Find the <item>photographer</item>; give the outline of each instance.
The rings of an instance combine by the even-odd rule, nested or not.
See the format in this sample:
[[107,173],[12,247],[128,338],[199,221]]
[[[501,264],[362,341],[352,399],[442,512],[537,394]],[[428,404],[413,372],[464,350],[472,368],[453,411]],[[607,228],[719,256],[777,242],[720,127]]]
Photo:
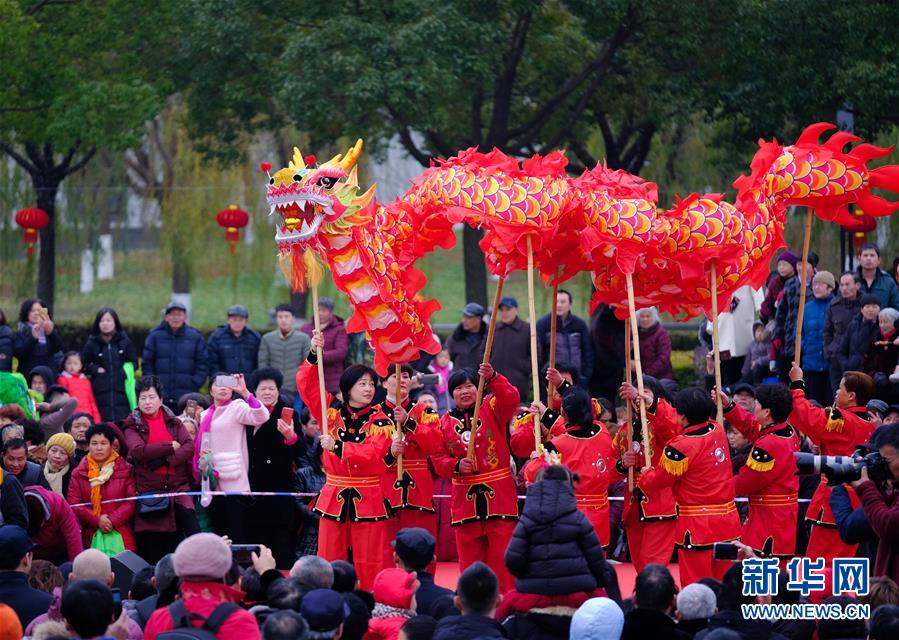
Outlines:
[[871,527],[880,538],[873,575],[884,575],[899,581],[899,505],[895,486],[899,479],[899,425],[889,425],[879,431],[875,440],[875,444],[889,470],[890,479],[883,482],[879,486],[869,479],[867,466],[862,468],[860,478],[851,483],[861,499],[865,514]]

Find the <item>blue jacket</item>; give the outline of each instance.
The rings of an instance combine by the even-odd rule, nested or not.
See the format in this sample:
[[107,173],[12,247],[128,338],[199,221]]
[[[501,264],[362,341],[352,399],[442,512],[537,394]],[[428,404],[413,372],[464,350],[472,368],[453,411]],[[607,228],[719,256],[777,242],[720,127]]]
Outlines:
[[250,373],[257,369],[258,355],[261,338],[259,333],[247,327],[242,332],[240,336],[235,336],[227,325],[218,327],[210,336],[207,345],[209,360],[210,374],[220,371],[231,374],[240,373],[248,377]]
[[841,485],[833,488],[829,499],[834,518],[836,522],[840,537],[846,544],[857,544],[877,540],[877,536],[866,519],[862,506],[854,510],[845,486]]
[[833,298],[832,294],[824,299],[819,299],[813,296],[806,300],[805,307],[802,337],[802,369],[806,371],[821,372],[828,370],[828,361],[824,352],[824,330],[826,313]]
[[23,629],[27,627],[34,619],[48,612],[52,599],[51,594],[29,587],[27,574],[16,571],[1,571],[0,576],[0,603],[4,603],[14,610],[18,617]]
[[868,285],[862,273],[860,265],[857,269],[857,273],[861,281],[861,285],[859,291],[859,297],[869,293],[877,296],[881,301],[881,308],[891,307],[899,309],[899,290],[894,279],[886,272],[880,269],[877,270],[877,274],[870,287]]
[[171,407],[175,404],[180,396],[186,393],[198,391],[205,383],[208,373],[208,358],[206,344],[202,334],[194,328],[184,325],[175,333],[164,320],[151,331],[145,342],[142,359],[142,375],[155,375],[160,378],[164,387],[165,402]]

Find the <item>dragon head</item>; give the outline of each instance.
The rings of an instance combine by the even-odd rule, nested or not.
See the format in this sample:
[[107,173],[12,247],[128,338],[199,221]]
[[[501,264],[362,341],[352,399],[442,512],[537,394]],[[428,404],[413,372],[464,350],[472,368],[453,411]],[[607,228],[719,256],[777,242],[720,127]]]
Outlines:
[[[338,154],[330,160],[316,167],[313,156],[304,158],[296,147],[293,156],[287,167],[270,174],[266,197],[271,216],[276,213],[281,217],[277,224],[276,242],[282,255],[297,250],[312,248],[322,233],[338,232],[350,226],[349,217],[367,205],[374,195],[375,186],[358,196],[358,181],[356,164],[361,152],[363,142],[360,138],[345,154]],[[270,166],[263,164],[263,170],[268,172]]]

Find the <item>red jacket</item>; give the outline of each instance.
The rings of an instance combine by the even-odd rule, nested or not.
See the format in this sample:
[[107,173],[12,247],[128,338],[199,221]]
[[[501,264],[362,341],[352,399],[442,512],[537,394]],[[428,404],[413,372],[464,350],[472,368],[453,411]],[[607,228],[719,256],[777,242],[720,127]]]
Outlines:
[[794,428],[786,423],[772,424],[762,428],[751,414],[735,403],[726,413],[727,418],[753,445],[746,462],[735,478],[735,488],[737,495],[749,497],[749,514],[741,533],[742,542],[765,555],[792,556],[795,551],[799,480],[797,475],[794,453],[799,451],[799,439]]
[[35,534],[31,536],[34,545],[33,554],[35,559],[45,559],[60,565],[61,559],[73,560],[84,549],[81,528],[72,508],[62,496],[50,490],[38,485],[23,488],[26,493],[34,493],[38,495],[43,505],[46,515],[46,519]]
[[[73,505],[86,502],[86,506],[73,506],[74,511],[83,528],[82,538],[85,548],[90,547],[93,536],[99,527],[99,517],[93,514],[91,505],[91,489],[88,477],[88,459],[86,456],[72,473],[68,493],[68,502]],[[136,492],[131,465],[126,462],[124,458],[119,457],[115,462],[114,470],[110,478],[101,486],[101,500],[108,500],[135,496]],[[101,513],[109,516],[115,530],[121,534],[125,547],[131,550],[136,548],[132,525],[136,507],[134,500],[102,504]]]
[[[388,451],[385,458],[388,468],[382,479],[382,489],[394,510],[405,508],[415,510],[435,513],[433,499],[434,493],[434,480],[429,465],[430,455],[438,451],[442,446],[442,436],[439,413],[419,402],[413,406],[408,401],[405,408],[409,415],[403,427],[407,445],[403,458],[403,478],[401,482],[397,477],[397,459]],[[383,412],[393,421],[393,404],[386,400],[382,405]]]
[[858,485],[857,491],[864,509],[865,517],[879,539],[876,557],[872,575],[891,577],[894,581],[899,580],[899,528],[899,506],[897,502],[898,494],[894,491],[889,497],[885,497],[874,483],[869,480]]
[[400,616],[394,616],[382,618],[370,618],[368,625],[368,629],[362,640],[396,640],[403,625],[409,618]]
[[477,432],[475,443],[476,474],[459,475],[457,465],[467,454],[468,443],[471,438],[471,422],[473,408],[463,411],[457,408],[442,416],[443,448],[431,458],[439,476],[452,479],[452,524],[456,526],[470,522],[499,519],[514,520],[518,517],[517,492],[510,468],[511,456],[508,441],[509,424],[518,408],[519,392],[503,375],[496,374],[486,386],[490,394],[485,398],[479,414],[480,427]]
[[[329,393],[336,394],[339,390],[339,381],[344,369],[344,362],[348,353],[349,343],[344,319],[334,315],[326,326],[321,327],[324,340],[323,356],[325,387]],[[299,329],[311,337],[314,329],[314,323],[307,323]],[[301,393],[305,403],[309,405],[310,401]]]
[[711,422],[687,427],[666,445],[659,466],[654,466],[643,474],[638,486],[650,490],[671,485],[678,510],[676,541],[678,546],[692,550],[709,549],[716,542],[730,541],[739,538],[741,525],[734,501],[735,493],[728,442],[722,425]]
[[[225,602],[240,603],[244,596],[243,592],[218,582],[183,582],[181,588],[181,598],[188,613],[194,613],[207,618],[221,604]],[[254,615],[248,611],[241,609],[231,614],[220,628],[216,637],[220,640],[262,640],[259,626]],[[174,629],[173,623],[167,606],[155,611],[147,622],[143,636],[144,640],[155,640],[158,634]],[[198,627],[202,626],[202,621],[196,619],[193,626]]]
[[74,376],[64,373],[57,378],[57,384],[63,386],[69,391],[69,395],[78,401],[75,411],[89,413],[95,422],[100,422],[101,418],[93,393],[91,382],[84,374],[78,374]]
[[[853,407],[842,410],[832,407],[823,409],[812,406],[806,398],[803,385],[800,381],[792,384],[793,408],[790,417],[790,422],[820,448],[821,455],[851,455],[858,445],[868,442],[874,426],[868,418],[866,407]],[[836,524],[830,505],[831,487],[827,486],[826,479],[822,479],[809,506],[806,519],[816,524],[834,528]],[[859,506],[860,502],[854,490],[847,485],[847,490],[854,509]]]
[[[324,451],[322,459],[326,480],[313,509],[324,517],[340,522],[354,522],[384,520],[391,516],[385,504],[382,479],[386,469],[385,458],[389,450],[394,423],[381,409],[379,404],[353,411],[346,403],[336,403],[332,407],[333,397],[326,392],[328,406],[327,431],[337,441],[333,452]],[[316,367],[307,361],[300,368],[297,375],[297,388],[315,419],[322,425],[320,393]]]

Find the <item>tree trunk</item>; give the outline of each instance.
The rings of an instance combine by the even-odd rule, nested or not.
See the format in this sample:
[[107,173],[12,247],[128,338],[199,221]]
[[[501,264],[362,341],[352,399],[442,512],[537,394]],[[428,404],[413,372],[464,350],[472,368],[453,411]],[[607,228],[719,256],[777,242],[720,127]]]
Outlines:
[[308,311],[308,292],[291,292],[290,297],[290,303],[293,307],[295,316],[301,318],[306,319],[310,316],[307,315]]
[[479,241],[483,238],[484,232],[465,225],[463,233],[463,262],[465,274],[465,288],[466,302],[477,302],[486,308],[488,304],[487,293],[487,272],[484,254],[479,245]]
[[54,303],[55,289],[55,201],[60,182],[50,177],[40,173],[32,176],[32,181],[37,197],[37,207],[45,211],[49,219],[47,226],[40,231],[40,249],[37,290],[37,295],[48,307],[52,311]]

